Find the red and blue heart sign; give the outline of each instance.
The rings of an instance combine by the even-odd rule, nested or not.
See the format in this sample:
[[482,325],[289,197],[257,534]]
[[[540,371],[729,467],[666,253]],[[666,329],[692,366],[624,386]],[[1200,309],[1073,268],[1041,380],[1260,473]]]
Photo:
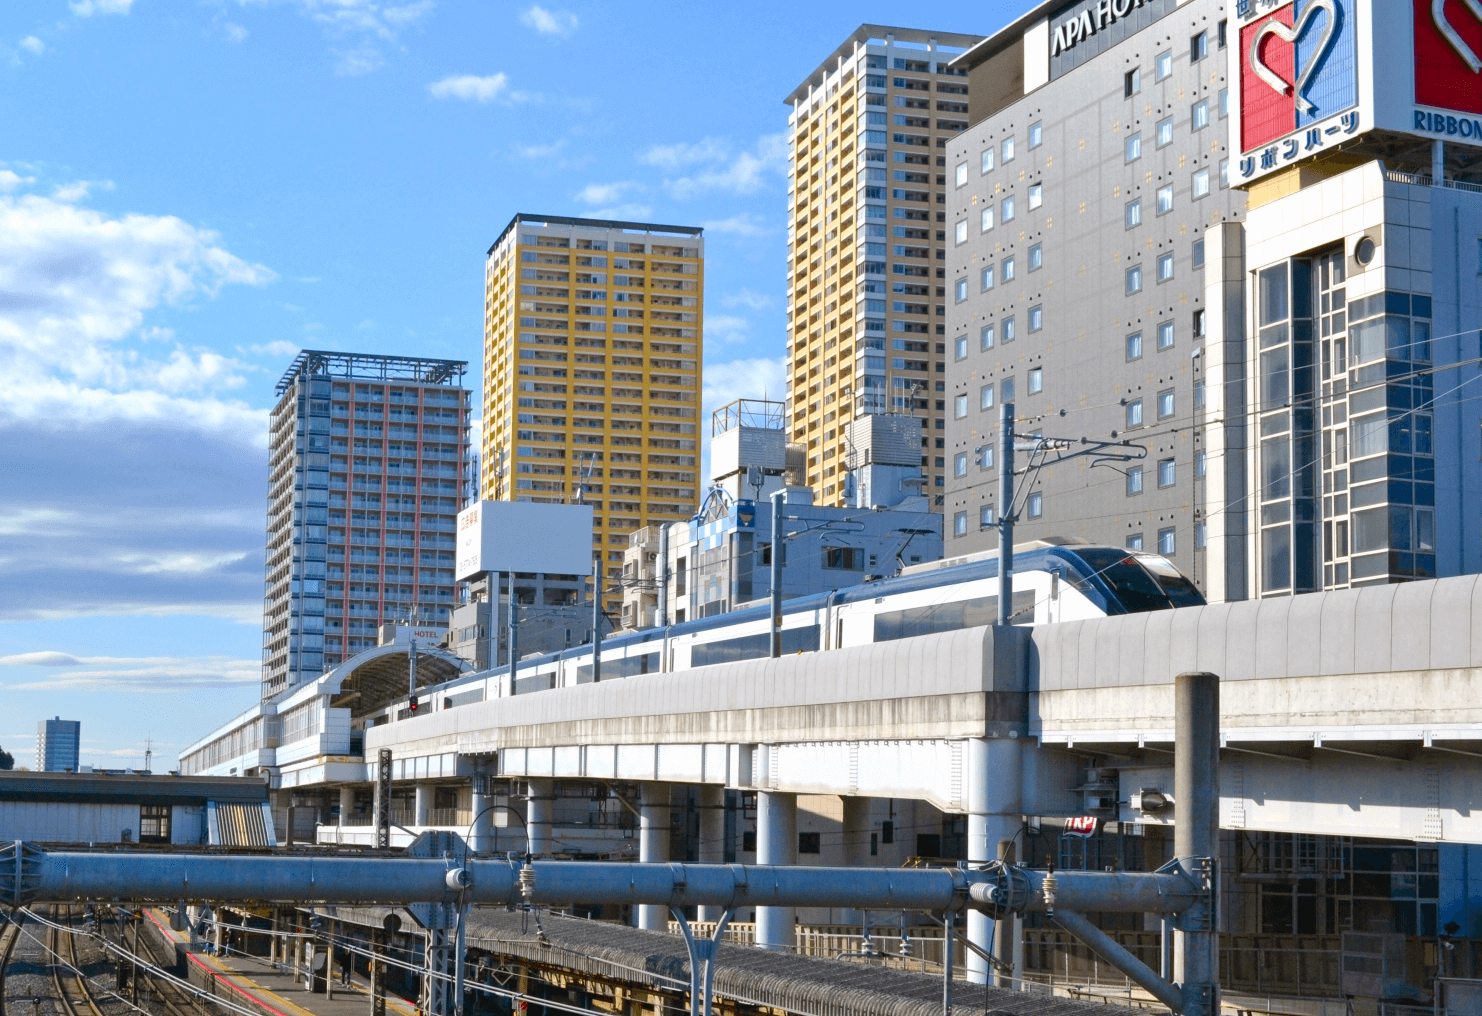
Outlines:
[[1475,0],[1414,0],[1415,58],[1415,99],[1417,104],[1475,114],[1482,113],[1482,4]]
[[1357,58],[1352,0],[1296,0],[1250,21],[1240,29],[1241,83],[1241,151],[1251,151],[1357,105]]

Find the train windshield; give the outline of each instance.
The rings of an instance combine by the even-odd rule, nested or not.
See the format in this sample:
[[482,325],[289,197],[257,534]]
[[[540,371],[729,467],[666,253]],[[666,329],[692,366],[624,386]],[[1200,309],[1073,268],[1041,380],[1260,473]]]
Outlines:
[[1128,613],[1167,609],[1176,604],[1148,570],[1144,568],[1132,554],[1112,548],[1076,547],[1075,551],[1113,591],[1123,610]]
[[1164,557],[1150,554],[1138,554],[1137,559],[1153,576],[1175,607],[1194,606],[1204,605],[1206,601],[1195,585]]

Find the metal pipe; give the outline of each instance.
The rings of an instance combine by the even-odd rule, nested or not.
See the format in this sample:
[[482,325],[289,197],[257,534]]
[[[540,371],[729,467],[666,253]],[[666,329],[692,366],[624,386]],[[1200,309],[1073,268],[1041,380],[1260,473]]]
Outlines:
[[[1045,900],[1044,887],[1048,872],[1016,867],[1015,872],[1023,877],[1027,892],[1022,906],[1012,906],[1013,911],[1042,912],[1064,908],[1081,911],[1091,910],[1140,913],[1172,913],[1179,912],[1203,897],[1198,885],[1176,872],[1139,873],[1133,872],[1055,871],[1055,905],[1051,909]],[[975,882],[969,889],[970,899],[987,907],[1008,909],[1004,889],[997,881]]]
[[603,564],[600,556],[594,562],[593,597],[593,613],[592,622],[593,626],[592,643],[593,647],[592,660],[592,679],[594,683],[601,681],[602,622],[604,614],[602,606]]
[[515,573],[511,571],[507,573],[508,579],[507,657],[510,682],[510,696],[517,695],[518,641],[517,604],[515,590]]
[[785,501],[785,489],[772,493],[772,534],[770,572],[771,633],[770,654],[773,659],[782,656],[782,649],[783,551],[783,512]]
[[997,625],[1011,625],[1013,589],[1013,540],[1014,516],[1012,508],[1014,493],[1014,403],[1002,402],[1000,406],[1000,435],[1001,451],[999,467],[998,517],[999,569]]
[[1175,855],[1186,877],[1209,886],[1211,904],[1193,908],[1179,919],[1181,955],[1174,957],[1184,997],[1178,1009],[1185,1016],[1211,1016],[1219,1011],[1218,988],[1218,927],[1212,895],[1217,891],[1219,723],[1220,719],[1219,676],[1204,671],[1178,674],[1175,679]]
[[668,605],[670,532],[668,523],[660,527],[659,540],[659,556],[656,568],[658,599],[656,610],[656,626],[666,629],[669,625],[669,614]]
[[1182,998],[1176,987],[1164,981],[1130,952],[1076,911],[1056,907],[1053,919],[1099,954],[1109,960],[1139,985],[1175,1012],[1181,1012],[1183,1003]]

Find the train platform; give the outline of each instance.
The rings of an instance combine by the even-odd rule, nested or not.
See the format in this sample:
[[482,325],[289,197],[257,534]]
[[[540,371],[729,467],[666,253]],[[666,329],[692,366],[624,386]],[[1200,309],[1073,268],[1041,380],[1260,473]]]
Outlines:
[[[171,928],[168,914],[150,907],[145,913],[159,935],[181,949],[189,981],[214,994],[247,1004],[268,1016],[366,1016],[370,1008],[370,988],[363,977],[355,976],[350,987],[341,987],[336,979],[333,998],[309,991],[291,967],[273,963],[265,958],[233,951],[227,956],[215,956],[191,948],[189,935]],[[388,1016],[417,1016],[416,1003],[387,993],[386,1008]]]

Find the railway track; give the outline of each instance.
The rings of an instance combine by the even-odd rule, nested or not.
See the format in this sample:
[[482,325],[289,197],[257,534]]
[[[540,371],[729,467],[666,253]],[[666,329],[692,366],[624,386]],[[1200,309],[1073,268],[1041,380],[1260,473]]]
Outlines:
[[[201,1016],[202,1009],[190,994],[168,979],[157,976],[141,968],[137,971],[152,987],[152,1000],[162,1006],[170,1016]],[[141,958],[156,968],[167,969],[173,967],[176,961],[174,956],[161,956],[161,950],[154,941],[152,936],[140,933],[138,940]],[[120,941],[121,945],[124,932],[120,931]],[[141,913],[141,920],[145,919]]]
[[61,926],[70,926],[73,908],[67,904],[53,908],[53,920],[56,926],[49,929],[49,941],[51,975],[57,998],[66,1016],[106,1016],[94,998],[91,987],[78,962],[75,937],[70,931],[63,931]]

